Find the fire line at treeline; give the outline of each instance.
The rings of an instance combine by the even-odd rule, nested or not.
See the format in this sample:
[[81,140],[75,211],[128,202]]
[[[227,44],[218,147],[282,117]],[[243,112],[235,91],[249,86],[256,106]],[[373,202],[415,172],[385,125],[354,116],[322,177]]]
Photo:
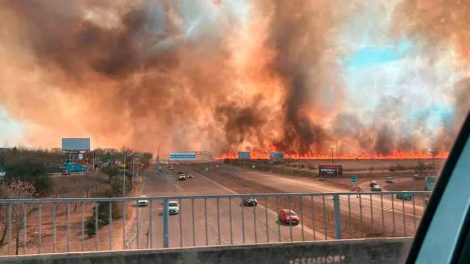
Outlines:
[[[390,154],[386,155],[372,154],[360,154],[356,155],[352,154],[333,154],[333,157],[330,152],[330,154],[314,154],[300,155],[300,156],[296,153],[283,153],[285,159],[291,159],[314,160],[328,160],[333,158],[343,160],[352,160],[356,159],[369,160],[378,159],[376,160],[397,159],[430,159],[434,158],[439,159],[445,159],[449,156],[449,152],[425,153],[415,153],[397,152]],[[263,153],[254,151],[250,151],[250,159],[270,159],[268,151]],[[218,156],[217,159],[238,159],[238,153],[233,152],[224,154]]]

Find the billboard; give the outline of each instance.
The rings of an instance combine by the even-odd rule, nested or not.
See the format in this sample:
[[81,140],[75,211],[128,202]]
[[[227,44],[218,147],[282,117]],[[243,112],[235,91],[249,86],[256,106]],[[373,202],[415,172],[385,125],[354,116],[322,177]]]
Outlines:
[[284,153],[282,152],[270,152],[269,155],[269,159],[273,161],[284,161]]
[[89,151],[90,149],[90,138],[62,138],[62,151]]
[[192,161],[196,160],[196,152],[171,152],[170,155],[170,160],[179,161]]
[[323,177],[333,177],[342,176],[342,165],[319,165],[319,175]]
[[238,159],[241,160],[247,160],[251,159],[251,153],[249,152],[238,152]]

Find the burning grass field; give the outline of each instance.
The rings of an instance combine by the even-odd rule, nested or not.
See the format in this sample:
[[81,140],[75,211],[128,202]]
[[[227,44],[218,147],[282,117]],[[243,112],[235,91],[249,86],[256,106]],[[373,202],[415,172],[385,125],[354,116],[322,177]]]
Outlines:
[[412,177],[415,173],[422,174],[430,173],[434,163],[437,171],[440,171],[445,162],[445,159],[415,159],[336,159],[332,161],[323,159],[319,160],[302,159],[298,160],[293,159],[282,162],[271,163],[267,160],[253,160],[244,161],[236,160],[225,160],[225,163],[231,164],[253,169],[293,176],[315,177],[319,176],[318,169],[319,165],[325,165],[334,164],[343,166],[343,177],[349,177],[354,176],[361,177],[374,178],[379,177],[379,178],[391,176],[396,177]]

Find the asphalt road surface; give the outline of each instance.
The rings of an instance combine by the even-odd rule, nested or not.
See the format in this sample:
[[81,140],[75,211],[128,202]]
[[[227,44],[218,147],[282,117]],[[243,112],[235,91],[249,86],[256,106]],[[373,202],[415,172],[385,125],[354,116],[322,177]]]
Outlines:
[[[243,207],[239,198],[225,199],[211,199],[180,199],[180,215],[169,215],[169,246],[172,247],[264,243],[268,242],[313,240],[313,238],[326,238],[323,232],[313,230],[305,225],[301,218],[301,224],[294,226],[278,223],[277,216],[277,211],[272,209],[271,206],[265,206],[266,200],[261,199],[256,207]],[[142,190],[142,195],[149,196],[177,196],[200,195],[215,195],[232,194],[236,192],[212,180],[191,168],[175,165],[175,170],[170,170],[165,167],[160,175],[156,174],[154,170],[144,175],[144,184]],[[160,201],[154,201],[149,207],[133,207],[138,211],[136,222],[128,240],[128,248],[159,248],[163,246],[163,220],[162,213],[164,204]],[[177,174],[178,170],[191,171],[195,178],[184,181],[177,181]],[[268,200],[268,204],[276,201]]]
[[[321,197],[305,197],[299,200],[292,199],[287,201],[259,198],[257,207],[242,207],[240,198],[202,199],[179,199],[181,214],[169,216],[169,247],[264,243],[268,242],[335,239],[335,222],[332,195]],[[175,165],[174,171],[164,167],[162,173],[157,175],[155,167],[145,174],[142,195],[155,196],[223,195],[237,193],[235,186],[243,187],[239,193],[260,193],[264,192],[293,193],[351,192],[343,186],[335,186],[330,183],[302,177],[290,177],[222,164],[214,172],[202,173],[199,165]],[[403,201],[389,195],[361,195],[339,196],[342,228],[342,238],[393,236],[410,236],[414,235],[424,209],[422,198],[411,201]],[[149,207],[134,207],[138,211],[136,223],[128,236],[128,248],[163,248],[163,223],[162,219],[163,203],[155,200]],[[291,226],[279,223],[277,217],[278,210],[286,207],[294,209],[299,215],[302,223],[297,226]],[[179,182],[176,173],[180,170],[193,173],[194,178]]]
[[[424,201],[423,197],[417,197],[415,201],[406,201],[400,200],[392,195],[378,195],[343,196],[340,196],[340,206],[342,222],[344,222],[342,226],[343,238],[347,237],[374,236],[413,236],[424,211]],[[337,192],[350,192],[352,191],[341,186],[335,186],[328,182],[324,182],[309,178],[301,177],[292,177],[286,176],[228,165],[225,164],[220,166],[216,173],[225,177],[232,177],[234,182],[245,181],[247,186],[254,184],[261,185],[286,193],[314,193]],[[326,207],[332,207],[334,203],[326,203]],[[256,194],[256,188],[251,191]]]

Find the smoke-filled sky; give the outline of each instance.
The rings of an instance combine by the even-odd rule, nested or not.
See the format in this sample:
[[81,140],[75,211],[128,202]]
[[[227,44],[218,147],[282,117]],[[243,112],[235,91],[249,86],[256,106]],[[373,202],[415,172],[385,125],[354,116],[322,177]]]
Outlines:
[[339,153],[364,153],[385,155],[396,152],[422,152],[431,149],[448,150],[470,105],[470,4],[468,0],[386,0],[382,1],[302,0],[222,0],[181,1],[173,0],[115,1],[0,0],[0,139],[0,144],[8,146],[57,147],[62,137],[91,137],[94,147],[129,147],[148,151],[193,150],[209,150],[219,152],[250,147],[309,153],[324,153],[337,144]]

